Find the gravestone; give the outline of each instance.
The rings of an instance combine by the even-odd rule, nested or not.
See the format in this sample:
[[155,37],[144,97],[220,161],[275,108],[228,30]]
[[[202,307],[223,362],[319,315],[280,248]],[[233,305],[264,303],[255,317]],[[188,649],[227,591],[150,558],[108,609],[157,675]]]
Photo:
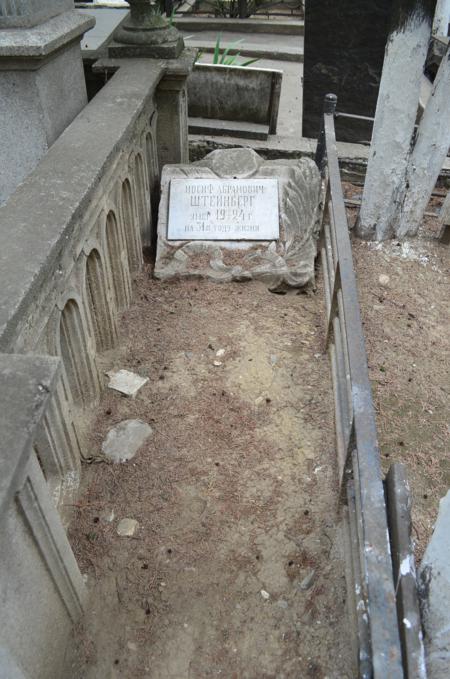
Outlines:
[[322,183],[315,163],[311,159],[266,161],[250,149],[215,150],[201,161],[188,165],[166,165],[162,171],[155,277],[166,280],[177,277],[197,276],[225,282],[229,281],[262,280],[270,289],[279,290],[288,287],[303,287],[314,280],[314,262],[317,251],[317,240],[321,216]]
[[[370,117],[374,117],[389,27],[392,0],[317,0],[305,0],[305,35],[303,89],[303,136],[313,138],[318,136],[322,117],[323,99],[326,93],[335,93],[338,98],[338,111]],[[353,142],[370,141],[372,128],[370,123],[342,118],[336,118],[336,134],[339,141]]]

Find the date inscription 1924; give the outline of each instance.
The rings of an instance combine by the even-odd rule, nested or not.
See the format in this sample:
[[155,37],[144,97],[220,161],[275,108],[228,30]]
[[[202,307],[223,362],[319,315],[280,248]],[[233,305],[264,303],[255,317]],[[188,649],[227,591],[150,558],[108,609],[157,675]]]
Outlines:
[[257,240],[265,241],[277,239],[279,235],[278,179],[241,179],[231,180],[202,178],[195,179],[179,178],[171,180],[170,186],[168,232],[167,236],[168,240]]

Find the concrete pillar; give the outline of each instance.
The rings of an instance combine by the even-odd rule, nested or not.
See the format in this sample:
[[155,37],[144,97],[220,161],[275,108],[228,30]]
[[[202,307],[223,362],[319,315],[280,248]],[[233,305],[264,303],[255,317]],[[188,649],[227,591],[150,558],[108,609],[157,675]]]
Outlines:
[[400,208],[398,223],[396,230],[398,237],[414,236],[417,232],[422,221],[425,210],[448,152],[450,144],[450,117],[448,107],[450,99],[450,49],[448,48],[442,60],[434,83],[431,96],[424,111],[417,134],[417,138],[407,166],[406,179],[406,191],[403,203]]
[[392,28],[388,38],[376,111],[361,209],[356,231],[361,238],[383,240],[392,236],[394,231],[394,222],[398,206],[401,201],[407,163],[418,107],[421,81],[430,38],[434,4],[431,0],[424,2],[420,0],[397,0],[394,12]]
[[450,0],[437,0],[436,7],[433,24],[432,31],[433,36],[442,36],[447,37],[448,33],[448,29],[450,18]]
[[94,25],[95,20],[74,10],[73,0],[0,0],[0,204],[4,203],[17,186],[32,171],[49,147],[86,104],[87,99],[80,47],[80,40],[83,33]]
[[160,170],[166,163],[189,163],[187,100],[187,93],[186,80],[188,73],[178,74],[169,73],[163,79],[158,86],[156,101],[158,113],[157,130],[158,158]]

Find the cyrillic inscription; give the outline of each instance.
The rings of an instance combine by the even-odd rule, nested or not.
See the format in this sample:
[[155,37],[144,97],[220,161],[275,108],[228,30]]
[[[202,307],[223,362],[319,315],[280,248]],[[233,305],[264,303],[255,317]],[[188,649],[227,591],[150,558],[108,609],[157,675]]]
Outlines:
[[274,179],[225,180],[207,179],[180,179],[171,179],[170,188],[168,230],[167,239],[174,240],[272,240],[279,238],[278,180]]

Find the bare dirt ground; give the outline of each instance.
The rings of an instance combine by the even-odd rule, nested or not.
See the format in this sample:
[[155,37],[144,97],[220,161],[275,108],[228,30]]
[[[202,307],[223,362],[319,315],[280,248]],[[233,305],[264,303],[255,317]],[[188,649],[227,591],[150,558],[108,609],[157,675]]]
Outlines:
[[[106,388],[91,433],[92,457],[97,459],[107,430],[124,419],[139,418],[151,424],[155,434],[130,462],[117,466],[97,460],[85,466],[84,488],[71,528],[70,538],[83,573],[87,574],[91,600],[85,627],[80,633],[80,653],[70,672],[72,679],[207,679],[214,676],[235,679],[345,678],[352,676],[349,624],[347,620],[342,536],[338,524],[332,396],[328,360],[324,353],[322,292],[276,296],[257,283],[220,285],[203,281],[155,282],[146,271],[138,278],[134,304],[123,317],[121,348],[104,359],[101,371],[123,367],[150,378],[134,401]],[[139,528],[134,538],[119,537],[116,532],[118,521],[125,517],[138,520]]]
[[[378,433],[384,472],[395,461],[403,462],[407,467],[413,502],[413,535],[416,546],[416,557],[419,562],[433,530],[440,499],[450,487],[450,247],[435,240],[439,221],[427,216],[418,237],[402,243],[394,240],[381,244],[353,241],[353,250],[372,386],[377,414]],[[362,188],[346,183],[346,196],[359,198]],[[434,196],[427,211],[435,212],[443,200]],[[357,209],[348,209],[349,223],[354,224]],[[380,285],[379,276],[385,274],[390,278],[386,286]]]
[[[345,590],[342,539],[337,511],[332,395],[327,357],[323,353],[323,313],[320,274],[315,294],[275,296],[257,284],[218,285],[197,281],[167,284],[152,281],[147,270],[138,278],[134,304],[123,317],[121,348],[105,357],[100,371],[124,367],[151,378],[133,401],[106,388],[91,433],[93,464],[85,465],[84,490],[71,527],[71,540],[89,586],[92,605],[84,628],[79,631],[79,654],[70,671],[70,679],[200,679],[218,676],[228,679],[338,678],[353,677]],[[435,241],[436,220],[427,219],[419,239],[406,243],[372,244],[354,240],[353,248],[384,471],[396,460],[406,463],[412,491],[414,535],[419,561],[432,531],[439,501],[450,485],[450,321],[449,298],[450,249]],[[115,423],[134,417],[150,422],[155,434],[131,462],[114,466],[98,460],[104,436]],[[139,520],[139,530],[133,538],[120,538],[116,532],[118,521],[125,517]],[[360,187],[346,185],[347,197],[359,197]],[[357,210],[349,208],[349,220],[352,225]],[[381,283],[380,274],[390,277]]]

